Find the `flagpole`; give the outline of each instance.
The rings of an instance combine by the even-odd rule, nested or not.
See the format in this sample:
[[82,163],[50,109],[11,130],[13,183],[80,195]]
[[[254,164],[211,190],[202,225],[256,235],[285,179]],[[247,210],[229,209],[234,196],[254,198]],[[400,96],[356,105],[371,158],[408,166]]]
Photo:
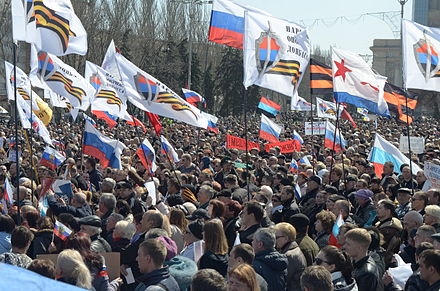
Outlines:
[[[347,187],[345,177],[346,179],[345,171],[344,154],[343,156],[342,149],[342,145],[341,147],[341,154],[342,166],[343,176],[342,174],[342,179],[344,182],[344,188],[345,192],[347,191]],[[339,138],[342,144],[342,137],[341,130],[338,130],[339,134]]]
[[248,151],[248,132],[247,115],[246,117],[247,112],[246,107],[247,109],[247,88],[245,88],[244,91],[243,95],[244,99],[243,106],[244,119],[245,133],[245,144],[246,150],[245,148],[246,156],[246,162],[245,160],[246,168],[246,184],[247,188],[248,200],[249,202],[251,200],[251,196],[249,188],[249,183],[250,179],[249,174],[249,163],[248,158],[249,160]]
[[[331,175],[333,170],[334,158],[335,154],[336,136],[338,130],[339,122],[339,113],[340,103],[337,103],[336,117],[336,121],[335,128],[333,144],[332,149],[332,158],[330,166],[329,178],[332,176]],[[329,179],[329,183],[330,181],[330,179]],[[341,147],[342,149],[342,146]]]
[[[405,82],[404,74],[402,74],[402,86],[405,91],[405,95],[406,117],[406,124],[407,132],[408,144],[409,162],[411,177],[411,187],[412,195],[414,195],[414,188],[413,177],[412,154],[410,138],[410,129],[409,118],[408,97],[407,90]],[[401,49],[402,53],[401,54],[401,58],[402,70],[403,68],[403,57],[404,59],[403,50],[403,29],[404,7],[408,0],[398,0],[400,5],[401,5],[401,33],[400,31]]]
[[[315,165],[313,152],[314,148],[314,134],[313,117],[313,96],[311,91],[311,100],[310,105],[311,103],[310,109],[311,113],[310,115],[311,131],[312,149],[312,161],[311,161],[313,169],[312,170],[314,175],[315,173]],[[311,90],[312,92],[312,87]]]
[[[25,136],[27,139],[27,143],[29,147],[31,163],[32,168],[34,166],[33,161],[33,150],[32,132],[30,134],[30,142],[27,134],[27,130],[23,132],[26,132]],[[30,89],[30,102],[31,120],[31,127],[33,127],[32,122],[33,124],[33,95],[32,86]],[[34,177],[34,172],[32,172],[32,180],[34,183],[35,175]],[[34,187],[31,188],[32,194],[32,198],[34,195]]]
[[17,67],[16,63],[17,59],[16,53],[17,47],[17,43],[13,41],[13,55],[14,77],[14,90],[15,112],[15,137],[16,167],[16,176],[17,210],[17,224],[20,225],[21,223],[20,205],[19,184],[19,175],[20,177],[19,169],[20,171],[19,162],[19,153],[18,124],[18,116],[17,83],[17,72],[16,67]]

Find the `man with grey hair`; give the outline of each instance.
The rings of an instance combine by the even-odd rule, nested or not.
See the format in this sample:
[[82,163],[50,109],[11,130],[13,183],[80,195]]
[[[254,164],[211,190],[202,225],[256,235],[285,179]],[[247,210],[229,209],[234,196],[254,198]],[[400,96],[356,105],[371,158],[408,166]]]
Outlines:
[[198,200],[200,204],[200,208],[207,210],[210,200],[213,199],[213,198],[216,193],[216,192],[211,186],[207,185],[202,185],[204,186],[201,186],[197,196],[198,196]]
[[92,215],[92,211],[87,201],[85,194],[81,192],[73,193],[71,200],[70,205],[66,205],[64,201],[60,198],[56,198],[52,192],[47,195],[47,201],[50,209],[52,210],[53,214],[57,216],[62,213],[68,213],[78,218],[80,218]]
[[268,285],[268,290],[286,290],[287,274],[287,269],[288,261],[286,256],[275,250],[276,238],[274,230],[267,228],[260,228],[255,232],[253,241],[252,242],[252,246],[255,252],[255,258],[253,264],[255,271],[265,279]]
[[100,218],[101,218],[102,230],[102,235],[105,239],[106,238],[108,233],[107,226],[108,220],[111,214],[114,213],[114,210],[116,206],[116,198],[113,194],[109,193],[103,193],[100,198],[99,203],[99,209],[97,213]]
[[[103,224],[102,229],[103,230],[101,234],[104,239],[112,246],[113,242],[113,232],[115,228],[116,223],[125,219],[124,218],[121,214],[116,213],[112,212],[114,213],[111,213],[107,220],[107,222],[105,226]],[[103,234],[104,232],[106,235],[105,237]],[[105,233],[104,231],[105,229]]]
[[101,192],[104,193],[113,193],[114,190],[116,186],[116,182],[114,179],[107,177],[108,178],[104,178],[101,184]]

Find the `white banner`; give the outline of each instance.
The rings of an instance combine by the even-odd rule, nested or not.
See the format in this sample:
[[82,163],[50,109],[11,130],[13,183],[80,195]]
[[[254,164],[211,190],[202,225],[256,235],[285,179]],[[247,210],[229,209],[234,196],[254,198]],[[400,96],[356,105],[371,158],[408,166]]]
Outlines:
[[[410,140],[411,150],[413,153],[420,154],[424,153],[425,147],[425,139],[424,137],[420,137],[410,136]],[[408,147],[408,137],[406,136],[401,135],[400,138],[399,146],[399,150],[403,153],[407,153],[409,152]]]
[[438,28],[429,27],[407,20],[403,20],[402,23],[403,49],[403,73],[406,87],[411,88],[436,91],[440,91],[440,63],[438,59],[438,55],[440,52],[440,29]]
[[[325,135],[326,125],[326,121],[316,121],[318,122],[313,122],[313,135]],[[305,135],[312,135],[312,123],[310,122],[305,122]]]
[[432,163],[430,162],[425,162],[424,167],[424,175],[426,176],[427,180],[424,185],[422,191],[427,191],[431,189],[438,188],[436,189],[440,188],[440,166]]

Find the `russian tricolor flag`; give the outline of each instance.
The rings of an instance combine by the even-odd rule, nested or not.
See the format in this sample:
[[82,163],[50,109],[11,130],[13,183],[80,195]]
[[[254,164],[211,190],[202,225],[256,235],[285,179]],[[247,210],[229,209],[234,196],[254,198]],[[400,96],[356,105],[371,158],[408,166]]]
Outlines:
[[258,106],[258,108],[259,108],[269,113],[274,116],[275,116],[279,113],[281,109],[280,105],[264,97],[262,97]]
[[156,156],[155,151],[153,147],[148,140],[149,139],[145,139],[142,143],[140,148],[136,151],[136,153],[144,167],[151,173],[155,172],[157,168],[156,163]]
[[342,213],[340,213],[337,218],[333,226],[332,231],[329,238],[329,245],[331,245],[335,246],[339,248],[342,247],[338,244],[337,237],[338,236],[340,229],[340,227],[345,223],[343,219]]
[[188,103],[189,103],[197,107],[197,103],[202,103],[206,109],[206,100],[198,93],[194,91],[188,89],[182,88],[183,94],[184,92],[184,97]]
[[[378,133],[376,135],[373,147],[369,155],[368,160],[375,165],[375,172],[378,177],[381,177],[383,170],[383,165],[387,162],[392,162],[394,165],[394,170],[400,173],[400,166],[403,164],[410,164],[410,160],[397,148],[382,137]],[[413,162],[412,165],[412,171],[415,176],[421,169],[418,165]]]
[[294,159],[293,158],[289,167],[289,171],[292,172],[298,172],[299,167],[297,161]]
[[11,204],[13,204],[15,201],[13,197],[13,191],[14,191],[11,184],[8,177],[7,179],[6,177],[4,187],[4,192],[3,199],[4,199]]
[[[339,133],[339,129],[336,129],[334,125],[331,122],[327,121],[326,124],[326,128],[324,142],[324,147],[332,149],[334,148],[335,152],[340,152],[344,149],[346,148],[347,144],[345,140],[342,135],[342,134]],[[335,136],[335,132],[336,130],[336,134]]]
[[126,147],[122,142],[108,138],[96,129],[93,126],[90,122],[86,121],[84,134],[83,153],[94,157],[99,159],[100,163],[103,168],[109,167],[117,169],[122,169],[121,161],[120,159],[122,152]]
[[127,120],[127,124],[131,125],[132,126],[140,126],[142,128],[144,135],[146,132],[146,128],[145,126],[140,120],[133,116],[129,116],[132,118],[132,121]]
[[47,145],[44,151],[40,160],[40,164],[49,168],[52,170],[54,170],[66,160],[66,159],[61,153],[54,149],[48,146]]
[[90,122],[90,124],[94,127],[96,127],[97,124],[96,124],[95,120],[88,116],[89,115],[84,114],[84,118],[85,120]]
[[96,117],[105,121],[110,129],[117,125],[117,116],[112,115],[108,112],[107,111],[103,111],[93,110],[92,112]]
[[175,163],[179,162],[179,158],[177,153],[170,143],[168,141],[164,136],[161,136],[161,142],[162,152],[168,156],[170,160],[174,162]]
[[282,126],[277,124],[271,120],[266,116],[262,113],[261,119],[261,123],[259,135],[261,138],[266,140],[270,142],[279,142],[279,136],[281,132],[283,127]]
[[244,17],[245,10],[269,15],[267,12],[251,7],[240,5],[228,0],[214,0],[213,5],[208,40],[214,42],[236,48],[243,49],[244,28],[245,26]]
[[302,163],[308,166],[311,166],[311,164],[309,160],[306,156],[303,156],[299,161],[299,163]]
[[208,120],[208,125],[207,129],[212,131],[216,133],[219,133],[219,128],[218,130],[217,124],[210,120]]
[[69,228],[60,222],[56,220],[55,222],[53,234],[55,235],[63,240],[65,240],[69,237],[72,232]]
[[294,130],[293,135],[293,139],[299,141],[299,142],[301,145],[304,144],[304,140],[302,138],[296,130]]

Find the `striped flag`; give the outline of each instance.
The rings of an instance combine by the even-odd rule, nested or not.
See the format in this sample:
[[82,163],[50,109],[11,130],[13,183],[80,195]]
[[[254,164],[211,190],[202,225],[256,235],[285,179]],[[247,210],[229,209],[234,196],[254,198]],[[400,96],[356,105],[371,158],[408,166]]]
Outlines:
[[270,142],[279,142],[279,136],[281,132],[283,127],[281,125],[277,124],[271,120],[266,116],[263,113],[261,116],[261,124],[259,134],[260,138],[264,139]]
[[329,238],[329,245],[331,245],[335,246],[339,248],[342,247],[338,244],[337,237],[338,236],[340,229],[340,227],[345,223],[343,219],[342,213],[339,213],[339,214],[333,226],[332,231]]
[[[347,144],[343,136],[339,133],[339,129],[336,129],[334,125],[331,122],[327,121],[326,124],[326,128],[324,142],[324,147],[331,149],[333,149],[334,147],[335,152],[340,152],[344,149],[346,148]],[[336,135],[335,133],[336,130]]]
[[289,167],[289,171],[292,172],[298,172],[299,168],[298,163],[295,159],[292,159],[292,160]]
[[258,107],[260,109],[261,109],[275,117],[279,113],[281,109],[280,105],[264,97],[261,97]]
[[294,130],[293,135],[293,139],[298,141],[301,145],[304,144],[304,140],[302,138],[296,130]]
[[174,162],[175,163],[179,162],[179,158],[177,153],[170,143],[169,142],[164,136],[161,136],[161,142],[162,152],[168,156],[170,160]]
[[183,93],[185,98],[187,102],[197,107],[197,103],[202,103],[206,109],[206,100],[198,93],[194,91],[188,89],[182,88]]
[[314,59],[310,59],[310,86],[312,95],[329,95],[333,94],[333,83],[332,68],[322,63],[317,61]]
[[[384,89],[384,98],[388,105],[389,111],[395,115],[397,120],[405,124],[407,123],[411,124],[413,120],[412,116],[417,105],[416,95],[397,86],[393,85],[389,83],[386,83]],[[408,98],[408,108],[406,105],[406,98]]]
[[153,147],[148,140],[149,139],[145,139],[142,143],[140,148],[136,151],[136,153],[144,167],[151,173],[155,172],[157,168],[156,161],[156,156],[155,151]]
[[66,240],[72,232],[69,228],[62,223],[57,220],[55,222],[53,234],[55,235],[63,240]]

